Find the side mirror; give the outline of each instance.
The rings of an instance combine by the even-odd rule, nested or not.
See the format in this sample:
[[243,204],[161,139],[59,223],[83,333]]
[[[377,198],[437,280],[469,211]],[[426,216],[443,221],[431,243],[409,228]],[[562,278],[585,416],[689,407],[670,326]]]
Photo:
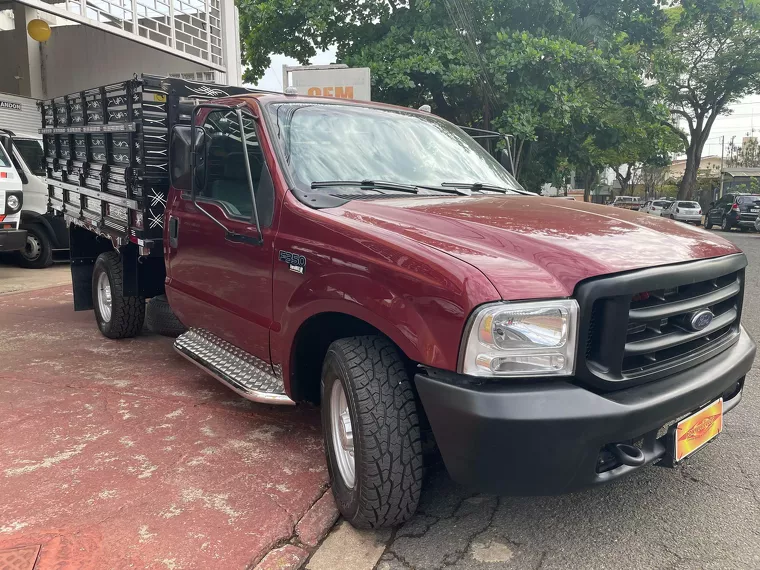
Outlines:
[[[205,149],[206,133],[202,127],[196,127],[196,142],[191,144],[191,127],[187,125],[178,125],[173,128],[170,145],[171,183],[175,188],[191,191],[191,177],[195,169],[196,181],[196,186],[202,187],[205,180]],[[200,164],[193,164],[193,157]]]

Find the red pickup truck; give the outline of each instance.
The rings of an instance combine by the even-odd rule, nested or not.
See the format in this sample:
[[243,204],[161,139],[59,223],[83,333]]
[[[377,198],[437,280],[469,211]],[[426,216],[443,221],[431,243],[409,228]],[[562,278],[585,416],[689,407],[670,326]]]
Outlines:
[[130,82],[75,94],[42,104],[51,209],[69,222],[75,309],[94,309],[99,328],[110,339],[140,334],[146,309],[153,328],[177,335],[175,349],[247,399],[270,404],[320,403],[331,485],[342,515],[355,526],[378,527],[400,524],[415,512],[423,482],[422,435],[431,430],[450,475],[460,483],[499,494],[554,494],[608,482],[651,463],[672,466],[719,435],[724,415],[739,403],[756,346],[741,324],[746,258],[733,244],[699,229],[625,210],[542,198],[525,191],[497,161],[463,131],[432,114],[374,103],[263,93],[142,76]]

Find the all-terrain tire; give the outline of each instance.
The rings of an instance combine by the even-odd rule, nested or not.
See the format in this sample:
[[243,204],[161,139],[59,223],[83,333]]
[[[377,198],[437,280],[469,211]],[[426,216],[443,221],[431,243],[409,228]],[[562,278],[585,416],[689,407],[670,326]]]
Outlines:
[[[95,263],[92,279],[93,304],[97,323],[102,334],[108,338],[117,339],[133,337],[141,332],[145,318],[145,298],[138,296],[126,296],[122,295],[123,287],[123,279],[120,255],[117,251],[110,251],[99,255]],[[99,303],[99,285],[102,273],[108,277],[105,286],[110,287],[110,315],[104,315]]]
[[[362,336],[337,340],[329,346],[324,362],[322,373],[322,420],[329,473],[336,502],[343,517],[357,528],[373,528],[392,527],[407,521],[414,513],[418,505],[422,484],[423,467],[421,435],[415,397],[405,364],[397,347],[386,338],[379,336]],[[353,488],[347,485],[339,468],[333,436],[334,432],[330,409],[335,382],[341,383],[349,409],[353,439],[355,477]]]
[[149,299],[146,308],[146,324],[149,330],[160,335],[172,337],[176,337],[182,334],[187,330],[172,310],[165,294]]
[[21,227],[27,231],[27,240],[24,250],[17,252],[17,261],[18,265],[24,268],[35,269],[41,269],[51,266],[53,262],[52,253],[52,244],[46,230],[38,224],[32,224],[32,225]]

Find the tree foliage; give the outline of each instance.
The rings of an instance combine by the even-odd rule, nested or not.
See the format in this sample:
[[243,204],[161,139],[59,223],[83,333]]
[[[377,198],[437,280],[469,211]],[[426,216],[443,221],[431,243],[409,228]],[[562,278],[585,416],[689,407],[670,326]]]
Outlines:
[[749,0],[683,0],[678,6],[668,10],[669,24],[664,28],[666,40],[661,49],[655,50],[651,71],[674,116],[686,122],[688,132],[684,132],[674,123],[669,123],[673,131],[681,137],[686,147],[687,162],[684,177],[679,188],[679,198],[689,198],[695,190],[702,152],[716,118],[729,112],[728,105],[747,95],[760,92],[760,2]]
[[565,167],[585,172],[590,184],[604,166],[660,160],[674,147],[672,130],[664,128],[669,117],[667,108],[658,104],[658,89],[642,79],[651,54],[664,40],[665,13],[651,0],[365,0],[239,0],[243,57],[248,67],[244,79],[252,82],[261,77],[270,63],[270,53],[290,55],[305,65],[317,50],[336,45],[339,62],[372,69],[372,97],[376,100],[412,107],[430,103],[434,112],[456,123],[494,129],[514,135],[520,180],[534,190]]
[[760,168],[760,145],[757,138],[753,137],[749,137],[742,145],[737,145],[732,141],[728,146],[726,160],[726,165],[729,167]]

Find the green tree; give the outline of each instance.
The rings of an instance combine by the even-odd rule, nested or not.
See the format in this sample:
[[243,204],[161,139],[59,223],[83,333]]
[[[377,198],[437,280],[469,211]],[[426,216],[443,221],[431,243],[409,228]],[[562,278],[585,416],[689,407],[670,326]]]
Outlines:
[[[362,2],[339,0],[239,0],[244,63],[249,66],[244,79],[256,82],[270,63],[270,53],[282,53],[307,63],[317,50],[336,45],[339,62],[371,68],[373,99],[405,106],[431,105],[435,113],[459,124],[497,129],[515,136],[517,176],[532,190],[554,177],[558,167],[569,161],[574,168],[595,165],[604,145],[617,144],[628,136],[625,122],[609,119],[620,114],[620,109],[637,108],[641,117],[654,117],[652,95],[641,79],[648,53],[662,41],[663,13],[652,0],[369,0]],[[667,118],[657,116],[656,124]]]
[[670,21],[666,29],[666,41],[662,48],[656,51],[653,60],[652,72],[675,118],[685,120],[688,132],[683,132],[673,123],[668,123],[683,141],[686,148],[686,169],[677,195],[681,199],[691,197],[696,187],[702,152],[716,118],[727,113],[730,104],[747,95],[760,91],[760,4],[754,0],[683,0],[678,7],[667,10]]

